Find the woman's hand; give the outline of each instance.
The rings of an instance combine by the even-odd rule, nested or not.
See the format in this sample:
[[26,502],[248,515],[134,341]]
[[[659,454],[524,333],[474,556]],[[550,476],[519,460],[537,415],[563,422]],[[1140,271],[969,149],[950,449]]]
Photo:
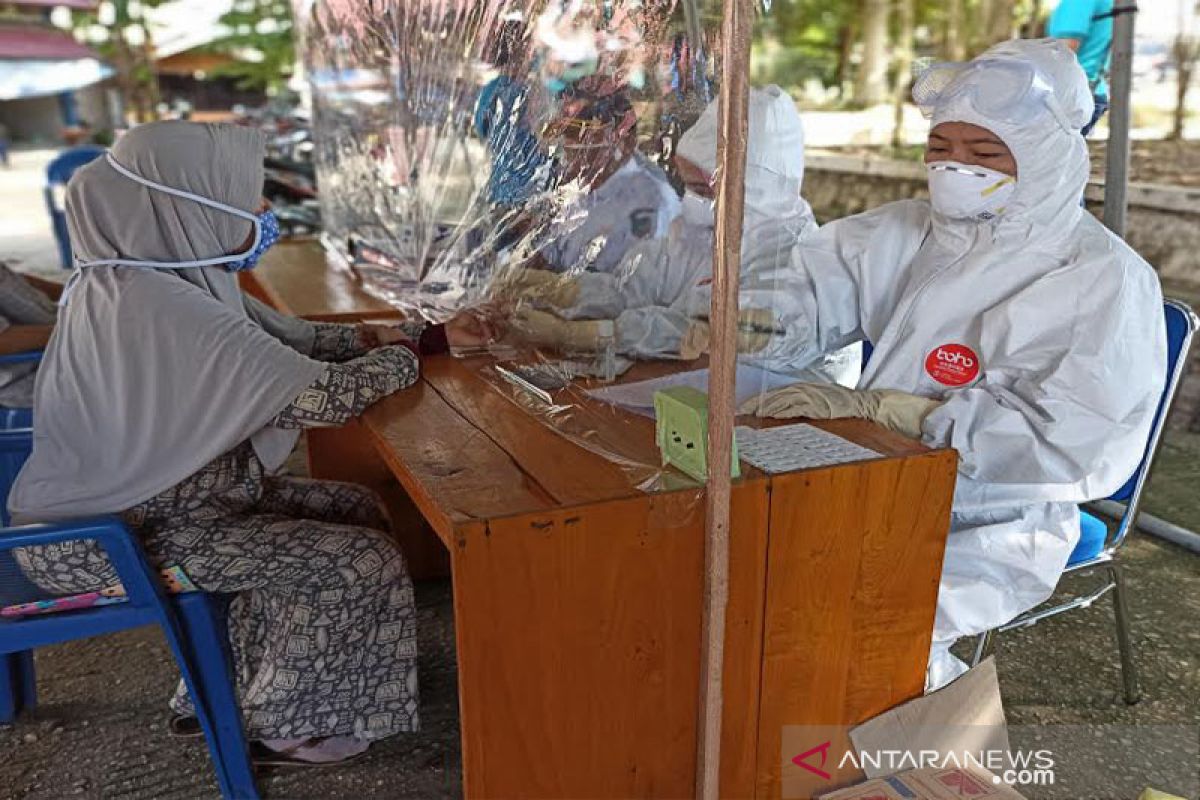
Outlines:
[[362,323],[358,327],[359,342],[367,349],[373,349],[384,346],[400,344],[409,340],[402,330],[392,326],[366,323]]
[[445,324],[446,340],[453,347],[465,348],[472,347],[484,347],[493,343],[504,334],[503,327],[497,317],[488,306],[461,312]]

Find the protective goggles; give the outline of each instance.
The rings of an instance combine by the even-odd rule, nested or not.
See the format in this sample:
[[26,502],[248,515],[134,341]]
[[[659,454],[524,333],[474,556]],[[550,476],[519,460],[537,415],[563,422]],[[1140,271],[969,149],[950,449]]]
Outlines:
[[555,120],[547,123],[543,128],[542,135],[547,138],[558,138],[567,137],[582,138],[594,135],[608,129],[614,129],[615,125],[610,121],[595,119],[584,119],[570,118]]
[[570,119],[553,121],[543,128],[541,138],[548,143],[571,151],[588,150],[595,150],[611,148],[615,142],[636,124],[636,117],[615,125],[612,121]]
[[913,100],[927,118],[932,117],[936,109],[959,99],[966,99],[980,116],[1016,125],[1027,125],[1047,110],[1067,132],[1079,132],[1083,123],[1075,124],[1059,102],[1051,82],[1036,66],[1027,62],[1004,59],[978,59],[967,63],[951,62],[937,63],[924,70],[914,82],[912,93]]

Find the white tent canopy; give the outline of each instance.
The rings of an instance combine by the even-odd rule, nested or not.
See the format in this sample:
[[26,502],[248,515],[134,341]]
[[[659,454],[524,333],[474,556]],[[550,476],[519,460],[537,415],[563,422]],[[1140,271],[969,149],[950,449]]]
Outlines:
[[63,60],[32,60],[10,59],[0,60],[0,101],[37,97],[80,89],[106,79],[114,73],[112,69],[93,57]]

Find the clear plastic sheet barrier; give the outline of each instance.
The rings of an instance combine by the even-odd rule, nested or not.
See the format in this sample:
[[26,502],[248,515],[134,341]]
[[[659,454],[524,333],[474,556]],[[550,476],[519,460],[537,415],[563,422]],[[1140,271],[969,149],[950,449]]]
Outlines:
[[[468,311],[499,319],[516,359],[493,359],[479,375],[550,427],[628,470],[636,486],[652,489],[669,482],[644,420],[587,389],[631,377],[650,364],[661,373],[690,370],[707,351],[718,170],[716,91],[719,11],[692,0],[390,0],[375,2],[328,0],[300,3],[301,38],[312,94],[316,165],[326,242],[348,260],[370,291],[411,316],[442,323]],[[785,300],[794,280],[786,268],[794,244],[817,226],[802,195],[804,131],[792,96],[774,85],[751,92],[743,255],[743,308],[738,335],[748,364],[783,375],[771,383],[812,378],[812,364],[798,362],[782,344],[796,313]],[[857,367],[857,355],[847,355],[823,371]]]

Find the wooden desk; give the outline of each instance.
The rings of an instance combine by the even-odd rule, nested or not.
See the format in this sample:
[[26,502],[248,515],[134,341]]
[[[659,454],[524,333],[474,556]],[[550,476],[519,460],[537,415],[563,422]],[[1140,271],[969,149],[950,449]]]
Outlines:
[[[385,490],[392,473],[449,553],[454,593],[465,795],[469,798],[689,798],[694,795],[705,508],[700,486],[676,474],[658,475],[652,423],[567,390],[575,407],[558,421],[565,435],[520,407],[511,389],[486,377],[487,360],[458,361],[445,357],[427,360],[421,384],[381,401],[348,429],[314,431],[309,439],[314,476],[359,480]],[[953,451],[932,451],[860,420],[821,426],[884,454],[880,460],[770,477],[750,468],[734,486],[721,783],[721,798],[775,798],[800,796],[831,786],[787,762],[783,726],[853,724],[921,694],[956,467]],[[431,547],[412,526],[404,536],[406,553],[426,567]]]
[[329,262],[322,246],[316,240],[282,242],[269,250],[256,269],[239,273],[239,280],[244,291],[280,311],[314,321],[343,322],[399,317],[401,313],[383,301],[369,294],[354,274]]

